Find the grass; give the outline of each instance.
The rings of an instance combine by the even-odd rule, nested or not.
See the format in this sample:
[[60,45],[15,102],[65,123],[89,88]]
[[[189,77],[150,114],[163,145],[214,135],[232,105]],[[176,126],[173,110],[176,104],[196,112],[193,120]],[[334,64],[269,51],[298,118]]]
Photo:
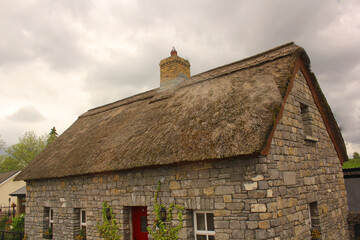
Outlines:
[[348,161],[344,162],[343,167],[343,169],[358,168],[360,168],[360,159],[349,159]]

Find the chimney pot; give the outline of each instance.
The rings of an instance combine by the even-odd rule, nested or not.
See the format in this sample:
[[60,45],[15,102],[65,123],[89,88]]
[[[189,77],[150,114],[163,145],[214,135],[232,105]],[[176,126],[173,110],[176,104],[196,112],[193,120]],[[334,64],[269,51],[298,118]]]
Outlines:
[[190,77],[190,65],[189,61],[177,56],[177,52],[174,46],[170,52],[171,56],[160,61],[160,85],[161,87],[170,86],[174,85],[177,82],[173,80],[175,80],[179,77],[182,79]]
[[177,56],[177,52],[175,48],[173,47],[171,51],[171,56],[175,56],[173,55]]

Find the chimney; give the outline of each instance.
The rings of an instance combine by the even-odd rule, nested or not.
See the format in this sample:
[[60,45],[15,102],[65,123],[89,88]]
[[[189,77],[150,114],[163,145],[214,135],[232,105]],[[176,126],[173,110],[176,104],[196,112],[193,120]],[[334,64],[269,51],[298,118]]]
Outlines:
[[170,86],[174,84],[177,84],[178,81],[173,81],[177,79],[182,79],[190,77],[190,65],[189,61],[177,56],[177,52],[173,46],[173,48],[170,54],[171,56],[160,61],[160,87]]

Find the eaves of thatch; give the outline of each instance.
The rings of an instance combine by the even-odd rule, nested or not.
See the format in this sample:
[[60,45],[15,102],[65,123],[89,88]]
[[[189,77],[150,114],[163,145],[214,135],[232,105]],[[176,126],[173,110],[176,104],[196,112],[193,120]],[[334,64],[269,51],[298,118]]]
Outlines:
[[341,161],[347,160],[345,145],[337,124],[316,80],[309,68],[309,59],[304,50],[293,43],[289,43],[252,57],[217,68],[191,77],[176,86],[168,88],[159,88],[100,107],[90,110],[79,117],[77,121],[50,145],[17,176],[18,180],[44,179],[116,171],[137,168],[225,158],[255,156],[260,154],[266,155],[274,131],[292,82],[294,72],[300,62],[307,72],[306,77],[311,82],[313,92],[318,100],[318,106],[321,110]]

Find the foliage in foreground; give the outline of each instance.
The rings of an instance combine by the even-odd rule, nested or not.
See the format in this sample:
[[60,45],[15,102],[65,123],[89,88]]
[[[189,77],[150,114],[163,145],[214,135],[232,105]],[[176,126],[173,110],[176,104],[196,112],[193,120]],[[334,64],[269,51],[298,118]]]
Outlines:
[[106,201],[102,203],[102,223],[101,225],[98,221],[97,226],[97,227],[101,237],[105,239],[106,240],[120,240],[121,238],[120,230],[120,226],[118,225],[114,214],[112,209]]
[[11,219],[7,216],[4,216],[0,221],[0,231],[5,231],[20,232],[24,232],[25,214],[21,214]]
[[311,240],[316,240],[320,239],[321,235],[320,231],[316,229],[312,229],[311,232]]
[[[158,201],[158,194],[160,190],[161,183],[159,181],[158,183],[157,190],[156,190],[154,198],[155,205],[154,206],[154,212],[156,216],[155,222],[153,228],[147,227],[148,231],[152,236],[155,240],[177,240],[179,231],[182,229],[183,225],[183,215],[184,207],[171,203],[167,211],[166,219],[164,223],[161,219],[161,210],[162,208],[166,210],[166,208],[164,204],[159,204]],[[178,220],[179,222],[178,226],[172,226],[173,215],[173,211],[175,207],[177,210]]]
[[25,214],[21,214],[17,216],[12,219],[13,220],[12,223],[12,231],[17,232],[24,232],[25,216]]
[[0,221],[0,231],[4,231],[6,227],[6,223],[9,221],[9,217],[8,216],[4,216]]

